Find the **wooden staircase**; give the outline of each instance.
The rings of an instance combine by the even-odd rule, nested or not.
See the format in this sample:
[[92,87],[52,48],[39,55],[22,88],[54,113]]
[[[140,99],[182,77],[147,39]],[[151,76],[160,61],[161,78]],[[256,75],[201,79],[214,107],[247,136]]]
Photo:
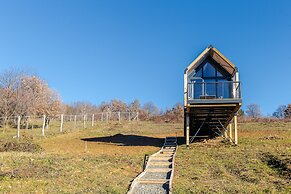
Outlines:
[[149,156],[148,161],[147,161],[143,172],[135,178],[130,187],[128,194],[136,194],[157,193],[164,193],[166,194],[171,193],[173,175],[174,171],[174,158],[177,148],[177,137],[166,137],[164,144],[161,150],[153,155]]

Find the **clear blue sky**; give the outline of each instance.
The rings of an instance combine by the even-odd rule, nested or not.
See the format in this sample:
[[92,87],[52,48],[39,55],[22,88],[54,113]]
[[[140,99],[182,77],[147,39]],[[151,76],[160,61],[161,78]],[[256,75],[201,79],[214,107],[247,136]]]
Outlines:
[[177,1],[166,0],[122,1],[116,0],[90,1],[86,0],[74,1],[68,0],[28,1],[1,0],[0,5],[0,71],[12,66],[28,69],[36,73],[46,80],[51,86],[60,93],[64,102],[68,103],[81,100],[90,101],[97,104],[101,102],[116,98],[128,102],[138,98],[143,103],[151,100],[160,107],[164,109],[183,101],[183,71],[196,56],[206,47],[211,44],[217,48],[233,62],[240,69],[243,86],[243,101],[244,105],[251,103],[260,104],[264,114],[272,113],[278,105],[291,103],[291,1],[270,1],[266,0],[256,1]]

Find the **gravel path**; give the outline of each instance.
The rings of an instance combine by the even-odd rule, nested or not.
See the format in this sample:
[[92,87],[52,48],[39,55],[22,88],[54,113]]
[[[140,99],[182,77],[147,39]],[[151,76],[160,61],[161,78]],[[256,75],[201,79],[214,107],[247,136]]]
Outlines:
[[145,169],[143,173],[142,173],[134,180],[128,193],[129,194],[166,194],[171,193],[170,188],[172,176],[174,155],[176,151],[177,145],[177,141],[176,137],[166,137],[164,145],[160,151],[150,156]]

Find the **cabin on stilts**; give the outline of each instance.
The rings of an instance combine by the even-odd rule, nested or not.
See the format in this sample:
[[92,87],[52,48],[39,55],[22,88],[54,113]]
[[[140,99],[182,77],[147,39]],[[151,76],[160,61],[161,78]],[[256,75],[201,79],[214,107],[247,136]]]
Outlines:
[[184,75],[184,135],[186,138],[186,142],[187,146],[194,141],[195,138],[200,137],[210,137],[222,136],[234,144],[238,144],[237,121],[237,113],[240,108],[242,103],[241,92],[241,84],[239,80],[239,75],[238,68],[232,63],[215,48],[209,45],[185,70]]

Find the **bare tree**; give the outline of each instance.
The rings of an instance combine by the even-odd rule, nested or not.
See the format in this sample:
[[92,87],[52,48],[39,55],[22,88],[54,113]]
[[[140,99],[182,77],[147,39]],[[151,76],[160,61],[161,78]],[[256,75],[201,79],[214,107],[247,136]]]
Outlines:
[[20,83],[22,75],[22,72],[15,69],[9,69],[0,74],[0,115],[5,118],[4,119],[4,126],[6,126],[8,121],[11,117],[15,115],[15,110],[16,112],[18,98],[20,87]]
[[280,105],[273,114],[273,116],[282,119],[280,118],[285,118],[286,114],[285,116],[287,108],[287,106],[286,105]]
[[287,106],[285,111],[284,114],[286,118],[291,118],[291,104],[287,104],[289,105]]
[[157,106],[152,102],[148,102],[144,104],[143,108],[146,113],[152,116],[155,116],[159,114],[159,110]]
[[256,118],[261,117],[261,110],[259,105],[255,104],[249,104],[247,107],[246,112],[248,116],[252,118]]
[[78,101],[80,102],[76,102],[70,105],[67,105],[67,110],[70,110],[70,113],[67,112],[67,114],[82,114],[80,115],[93,114],[97,111],[97,107],[91,103],[89,102],[84,102]]
[[140,100],[135,99],[133,102],[128,105],[128,107],[129,111],[133,112],[137,112],[141,110],[141,105],[139,101]]

